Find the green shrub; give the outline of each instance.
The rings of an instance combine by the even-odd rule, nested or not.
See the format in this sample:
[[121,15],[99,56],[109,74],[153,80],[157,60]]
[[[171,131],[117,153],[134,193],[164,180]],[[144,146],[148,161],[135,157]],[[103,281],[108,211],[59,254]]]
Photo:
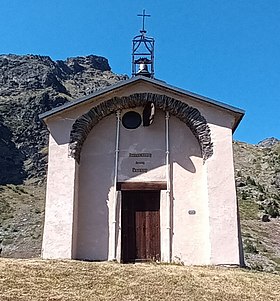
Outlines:
[[259,184],[257,186],[259,191],[263,193],[264,193],[264,188],[261,184],[257,183]]
[[249,196],[249,195],[246,191],[242,191],[241,198],[242,196],[242,200],[246,200]]
[[249,176],[248,176],[246,180],[246,183],[249,184],[254,185],[252,186],[257,186],[255,180]]
[[280,206],[276,200],[273,200],[271,201],[267,204],[265,208],[265,212],[271,216],[272,218],[276,218],[280,216],[280,212],[279,208]]
[[250,240],[248,239],[247,238],[244,242],[244,250],[247,254],[248,253],[258,254],[260,252],[257,249],[256,245]]

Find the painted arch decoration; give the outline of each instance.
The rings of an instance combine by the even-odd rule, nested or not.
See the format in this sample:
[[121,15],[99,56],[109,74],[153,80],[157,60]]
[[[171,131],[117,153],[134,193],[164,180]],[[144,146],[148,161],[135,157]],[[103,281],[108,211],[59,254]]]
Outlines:
[[188,126],[198,141],[201,149],[203,160],[204,162],[213,155],[213,145],[211,141],[211,132],[206,120],[197,109],[169,96],[152,93],[136,93],[129,96],[118,97],[114,97],[97,105],[81,116],[74,122],[70,135],[69,150],[69,155],[75,159],[79,164],[80,160],[80,155],[83,144],[90,132],[97,123],[105,117],[119,110],[144,106],[149,102],[154,103],[155,107],[164,111],[169,111],[170,113],[178,118]]

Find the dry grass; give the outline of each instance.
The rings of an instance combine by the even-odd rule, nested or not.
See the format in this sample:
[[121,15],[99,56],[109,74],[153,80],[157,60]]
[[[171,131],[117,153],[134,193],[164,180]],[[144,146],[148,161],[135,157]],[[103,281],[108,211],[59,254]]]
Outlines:
[[55,261],[0,259],[0,300],[76,300],[186,300],[255,300],[280,300],[280,292],[279,287],[280,277],[276,275],[257,272],[250,272],[238,269],[231,269],[212,267],[188,267],[169,265],[144,264],[124,265],[113,263],[95,263],[72,261]]

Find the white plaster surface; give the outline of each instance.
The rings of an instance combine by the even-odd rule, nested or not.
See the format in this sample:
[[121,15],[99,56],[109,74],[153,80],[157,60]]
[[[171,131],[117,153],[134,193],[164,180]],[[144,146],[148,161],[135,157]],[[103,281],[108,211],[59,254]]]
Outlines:
[[[209,233],[208,204],[205,169],[203,165],[199,144],[189,129],[189,128],[175,117],[170,117],[170,152],[171,164],[172,186],[171,185],[173,211],[172,214],[173,218],[172,261],[181,261],[187,264],[205,264],[209,263],[210,248],[209,247]],[[189,210],[196,211],[193,215],[189,214]]]
[[45,219],[43,239],[42,252],[43,258],[72,258],[72,233],[74,209],[75,185],[75,175],[76,163],[74,159],[68,157],[68,145],[66,144],[58,145],[51,135],[50,137],[49,144],[49,157],[48,174],[46,200],[45,211]]
[[79,179],[78,209],[77,224],[77,242],[75,258],[91,260],[108,260],[109,256],[109,236],[112,231],[113,201],[113,197],[114,193],[113,188],[115,149],[116,115],[110,115],[98,123],[90,133],[85,142],[81,153],[81,157]]
[[215,151],[213,157],[206,162],[207,172],[208,193],[209,203],[210,238],[211,242],[211,255],[210,264],[240,264],[239,253],[238,233],[237,214],[237,205],[235,187],[233,159],[232,144],[232,134],[230,129],[219,127],[212,125],[211,128],[214,147]]

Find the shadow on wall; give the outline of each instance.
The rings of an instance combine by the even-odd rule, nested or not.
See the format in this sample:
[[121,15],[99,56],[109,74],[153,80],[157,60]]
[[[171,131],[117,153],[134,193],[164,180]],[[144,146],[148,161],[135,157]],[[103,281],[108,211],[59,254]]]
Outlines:
[[24,162],[25,158],[24,154],[20,151],[12,141],[12,134],[9,128],[4,125],[0,121],[0,164],[1,168],[0,179],[0,185],[13,184],[15,185],[22,184],[26,177],[26,173],[24,169]]
[[196,168],[192,160],[192,157],[201,158],[202,160],[202,155],[201,150],[199,144],[197,140],[189,128],[184,124],[177,118],[172,116],[170,119],[170,165],[178,164],[182,168],[192,173],[196,173]]

